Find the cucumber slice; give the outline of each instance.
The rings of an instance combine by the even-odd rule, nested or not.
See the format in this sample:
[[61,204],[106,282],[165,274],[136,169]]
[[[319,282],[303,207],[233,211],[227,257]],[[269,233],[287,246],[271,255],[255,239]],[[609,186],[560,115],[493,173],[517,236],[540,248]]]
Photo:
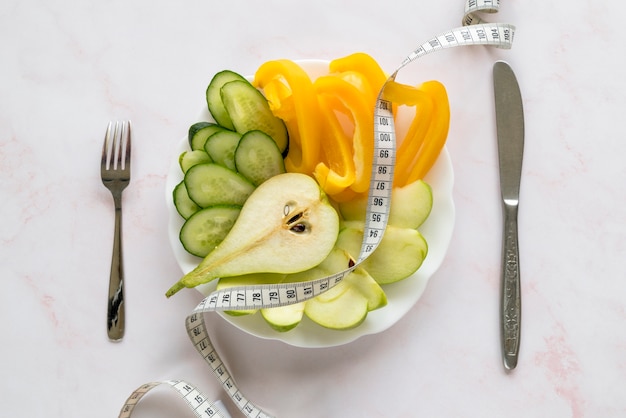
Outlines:
[[206,93],[206,99],[209,111],[218,124],[230,130],[234,130],[233,123],[229,115],[222,102],[220,91],[223,85],[229,82],[237,80],[247,82],[245,78],[239,74],[229,70],[224,70],[214,75],[207,88]]
[[215,123],[207,122],[199,122],[194,124],[189,128],[189,132],[188,137],[189,143],[192,150],[204,150],[204,146],[208,138],[215,133],[221,131],[225,131],[225,128]]
[[235,151],[238,145],[242,135],[236,132],[224,130],[211,135],[207,140],[204,147],[207,154],[211,157],[214,162],[232,170],[236,172],[235,161]]
[[206,121],[200,121],[202,122],[197,122],[193,124],[189,127],[188,134],[188,139],[191,146],[191,140],[197,131],[203,128],[211,125],[215,125],[214,123]]
[[186,187],[184,181],[182,181],[173,189],[173,201],[177,211],[184,219],[188,219],[193,214],[200,210],[199,206],[189,198]]
[[239,142],[234,155],[234,162],[237,171],[251,181],[256,187],[271,177],[285,172],[285,167],[283,158],[280,150],[272,138],[264,132],[257,130],[253,130],[248,132],[242,136]]
[[281,153],[287,148],[288,142],[288,135],[286,127],[283,121],[272,113],[267,100],[260,91],[247,81],[232,81],[223,85],[220,91],[222,102],[232,121],[235,130],[243,134],[252,130],[260,130],[264,132],[274,139]]
[[179,159],[180,166],[183,173],[187,173],[188,169],[195,165],[203,163],[213,162],[210,156],[203,150],[193,150],[191,151],[186,151],[182,153]]
[[210,252],[225,238],[237,219],[241,210],[241,206],[228,205],[223,206],[215,206],[206,208],[199,211],[190,216],[181,228],[179,237],[182,244],[186,251],[193,255],[200,257],[204,257]]
[[214,163],[205,163],[196,165],[190,168],[185,175],[184,180],[185,185],[190,198],[199,206],[203,208],[216,205],[223,204],[242,205],[256,187],[243,176],[227,168]]

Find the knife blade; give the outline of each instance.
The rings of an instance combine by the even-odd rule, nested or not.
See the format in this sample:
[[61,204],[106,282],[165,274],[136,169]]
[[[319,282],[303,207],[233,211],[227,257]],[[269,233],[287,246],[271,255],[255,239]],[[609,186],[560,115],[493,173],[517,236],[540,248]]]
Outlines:
[[510,66],[504,60],[494,63],[493,72],[500,184],[503,208],[503,229],[500,322],[502,351],[504,367],[508,370],[512,370],[517,366],[521,332],[521,294],[518,237],[518,212],[524,142],[524,119],[522,97],[516,77]]

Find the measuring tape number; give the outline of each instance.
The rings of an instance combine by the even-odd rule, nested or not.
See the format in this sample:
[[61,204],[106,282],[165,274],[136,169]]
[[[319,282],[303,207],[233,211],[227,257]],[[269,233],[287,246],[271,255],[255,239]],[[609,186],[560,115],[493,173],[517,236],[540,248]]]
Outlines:
[[[402,68],[421,57],[435,51],[460,46],[483,45],[509,49],[512,45],[515,29],[514,25],[498,23],[487,23],[480,18],[479,13],[497,13],[500,0],[467,0],[461,26],[443,33],[420,45],[407,56],[389,78],[379,93],[374,112],[374,152],[363,240],[359,257],[354,265],[336,274],[307,282],[235,287],[217,290],[207,296],[191,313],[186,319],[186,328],[190,339],[198,352],[211,368],[230,398],[247,418],[273,418],[245,397],[236,385],[233,378],[211,342],[203,316],[205,312],[225,310],[244,310],[276,307],[302,302],[318,296],[337,284],[364,261],[377,247],[381,241],[385,231],[389,214],[396,153],[396,141],[395,126],[391,103],[383,99],[383,92],[387,84],[393,80]],[[230,417],[219,401],[211,402],[193,386],[183,381],[167,381],[146,384],[135,390],[127,400],[119,414],[119,418],[129,418],[135,406],[146,393],[159,385],[168,385],[181,395],[198,417]]]

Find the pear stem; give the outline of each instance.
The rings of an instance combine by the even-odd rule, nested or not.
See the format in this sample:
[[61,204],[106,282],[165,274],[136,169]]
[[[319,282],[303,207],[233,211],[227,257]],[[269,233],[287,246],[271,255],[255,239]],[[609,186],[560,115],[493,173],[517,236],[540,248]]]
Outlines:
[[172,296],[185,287],[182,283],[183,282],[179,281],[170,288],[166,293],[166,297],[168,298]]

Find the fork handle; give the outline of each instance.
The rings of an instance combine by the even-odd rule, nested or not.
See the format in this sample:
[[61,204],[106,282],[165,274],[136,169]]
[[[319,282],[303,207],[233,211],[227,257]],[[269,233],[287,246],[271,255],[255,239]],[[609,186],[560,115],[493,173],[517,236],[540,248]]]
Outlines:
[[107,324],[108,337],[114,341],[122,339],[125,329],[124,281],[124,274],[122,252],[121,232],[122,216],[121,205],[116,202],[115,209],[115,223],[113,249],[108,295]]

